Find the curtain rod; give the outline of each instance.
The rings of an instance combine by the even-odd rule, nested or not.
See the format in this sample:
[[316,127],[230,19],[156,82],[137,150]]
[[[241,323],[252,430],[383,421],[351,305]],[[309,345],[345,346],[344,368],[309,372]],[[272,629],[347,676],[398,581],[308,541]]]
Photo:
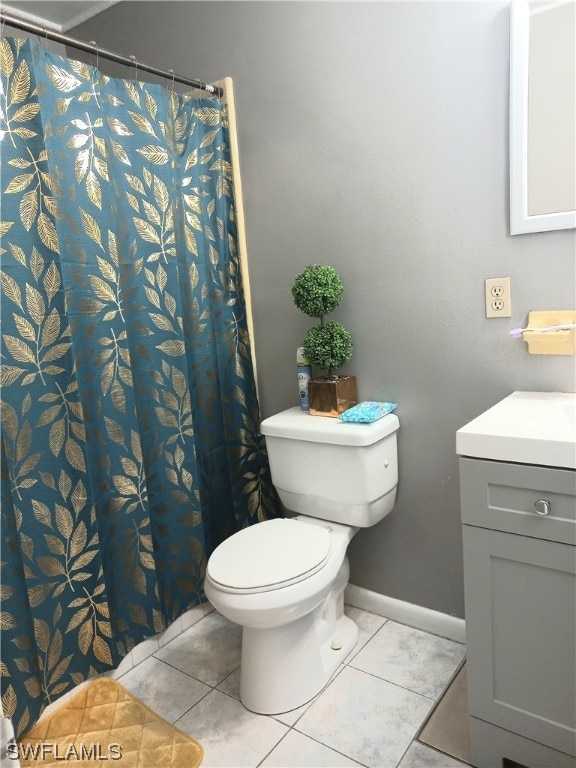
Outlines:
[[164,70],[147,65],[137,61],[135,57],[126,57],[99,47],[93,42],[87,42],[67,35],[20,18],[4,11],[0,11],[0,23],[3,27],[5,23],[22,30],[27,31],[59,43],[90,53],[95,54],[99,57],[140,70],[186,85],[209,92],[209,93],[221,97],[224,89],[203,82],[178,75],[170,70]]

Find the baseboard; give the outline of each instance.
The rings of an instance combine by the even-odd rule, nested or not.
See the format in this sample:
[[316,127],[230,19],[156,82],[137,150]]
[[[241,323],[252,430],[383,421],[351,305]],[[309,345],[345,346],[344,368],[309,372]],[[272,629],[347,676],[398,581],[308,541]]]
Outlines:
[[377,593],[348,583],[345,592],[344,599],[347,604],[393,620],[458,642],[465,643],[466,639],[464,619],[459,618]]

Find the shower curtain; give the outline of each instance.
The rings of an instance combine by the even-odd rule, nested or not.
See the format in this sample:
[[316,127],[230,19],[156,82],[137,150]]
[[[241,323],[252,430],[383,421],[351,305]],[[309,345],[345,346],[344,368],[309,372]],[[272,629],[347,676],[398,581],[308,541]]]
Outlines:
[[238,257],[226,107],[219,99],[183,96],[157,85],[110,78],[90,66],[49,53],[31,41],[7,38],[1,40],[1,273],[2,305],[1,356],[2,410],[2,706],[20,734],[36,720],[44,707],[85,679],[115,666],[137,642],[163,630],[169,622],[200,601],[206,558],[220,541],[242,527],[277,514],[259,420]]

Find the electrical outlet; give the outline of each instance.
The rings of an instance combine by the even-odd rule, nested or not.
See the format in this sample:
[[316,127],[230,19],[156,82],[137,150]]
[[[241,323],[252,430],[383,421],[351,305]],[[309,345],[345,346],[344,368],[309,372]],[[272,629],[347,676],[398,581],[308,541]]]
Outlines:
[[511,308],[510,277],[502,277],[500,278],[490,278],[485,280],[485,298],[486,318],[507,317],[511,317]]

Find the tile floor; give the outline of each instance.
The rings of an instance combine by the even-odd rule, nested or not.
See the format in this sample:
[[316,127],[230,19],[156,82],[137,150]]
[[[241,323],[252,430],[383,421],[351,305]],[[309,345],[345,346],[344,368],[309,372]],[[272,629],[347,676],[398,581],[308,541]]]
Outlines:
[[212,610],[180,635],[161,646],[148,658],[119,678],[122,684],[166,719],[198,740],[205,749],[203,768],[236,768],[261,766],[265,768],[338,768],[348,766],[363,766],[367,768],[466,768],[464,764],[416,741],[415,737],[431,710],[463,661],[465,649],[463,645],[352,607],[346,607],[346,612],[360,627],[359,641],[323,691],[311,702],[292,712],[275,716],[257,715],[245,709],[238,699],[241,629]]

